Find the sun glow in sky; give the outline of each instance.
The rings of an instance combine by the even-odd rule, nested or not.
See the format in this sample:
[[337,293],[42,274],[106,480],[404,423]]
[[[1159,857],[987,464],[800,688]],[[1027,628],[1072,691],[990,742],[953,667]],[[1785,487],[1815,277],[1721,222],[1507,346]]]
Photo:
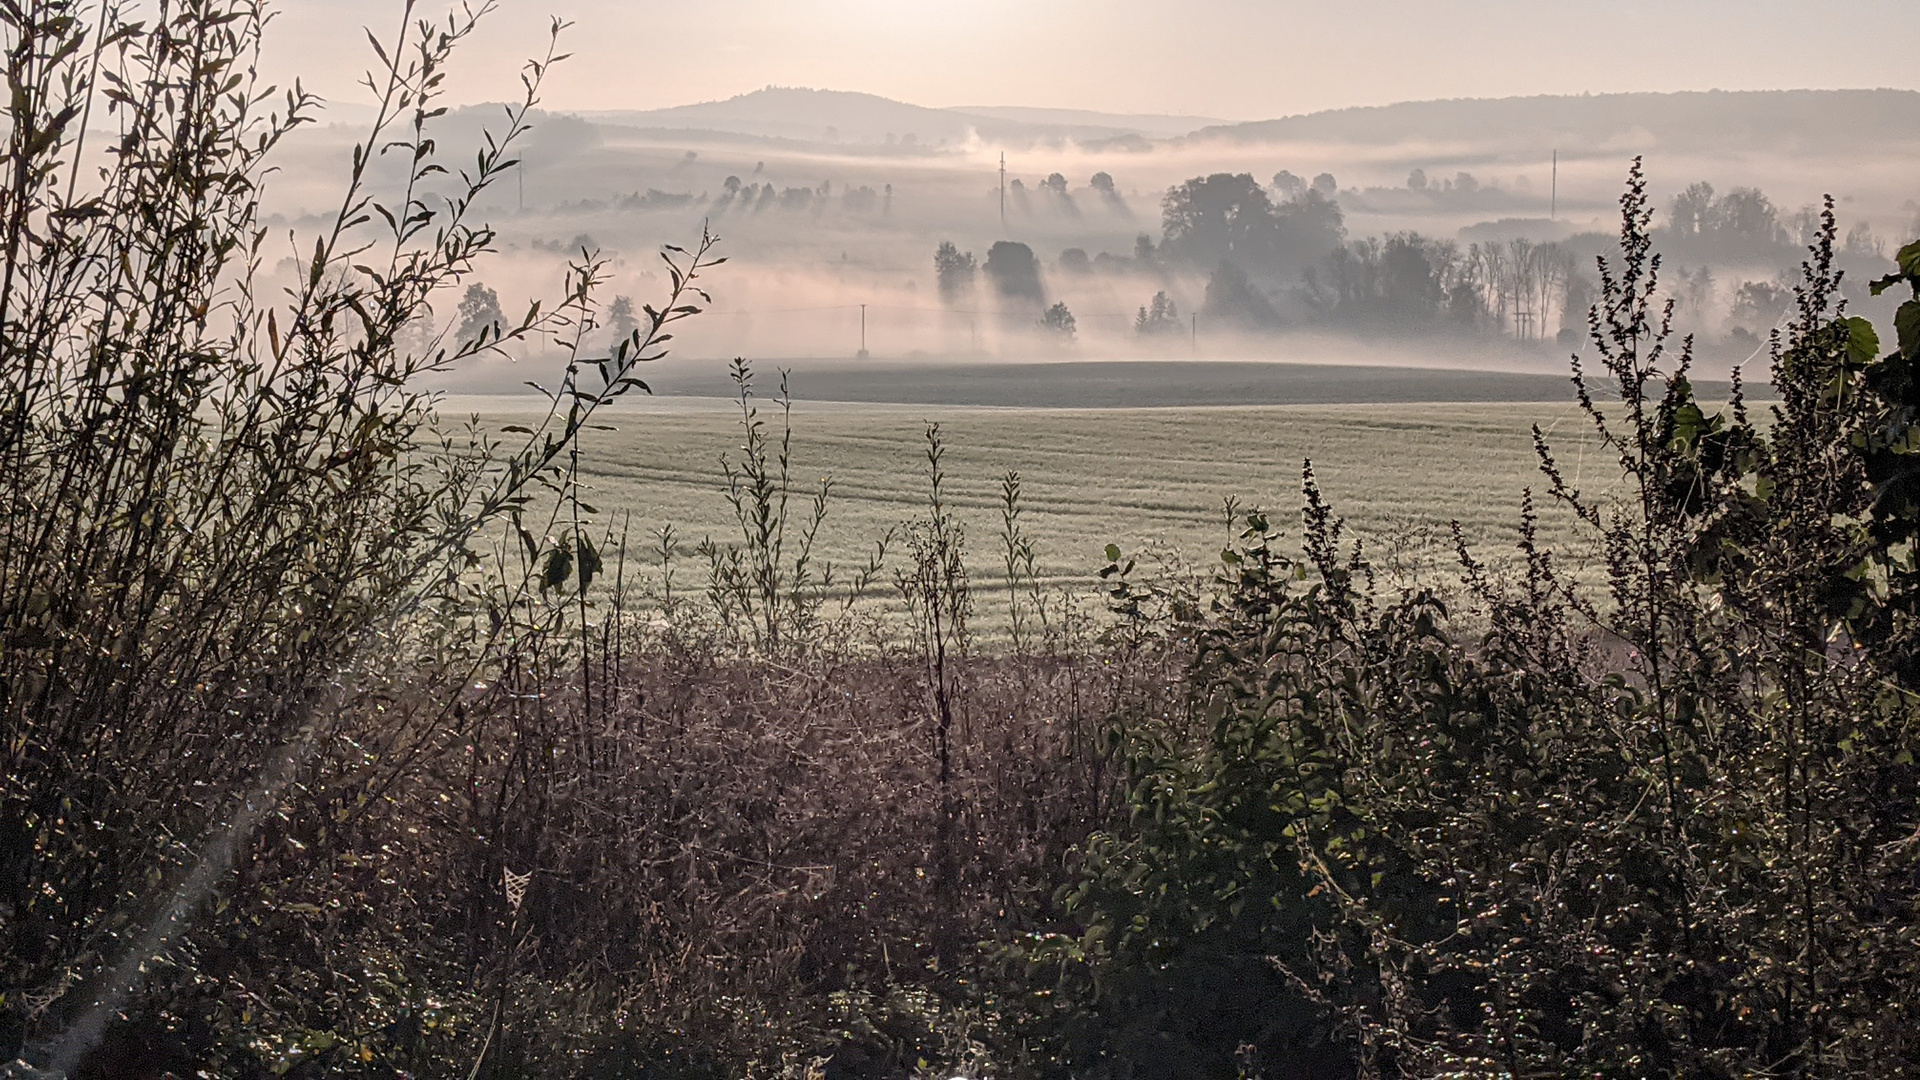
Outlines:
[[[1417,99],[1640,90],[1919,87],[1920,2],[1913,0],[1530,0],[1050,0],[503,0],[459,61],[452,88],[455,101],[499,100],[512,91],[519,61],[543,47],[550,16],[573,22],[563,47],[574,55],[551,79],[548,104],[559,109],[645,109],[723,98],[771,84],[863,91],[924,105],[1024,105],[1256,119],[1323,109]],[[295,72],[331,99],[354,100],[353,79],[370,57],[361,25],[392,34],[399,0],[282,0],[267,67],[276,80]],[[421,12],[445,11],[445,0],[420,0]]]

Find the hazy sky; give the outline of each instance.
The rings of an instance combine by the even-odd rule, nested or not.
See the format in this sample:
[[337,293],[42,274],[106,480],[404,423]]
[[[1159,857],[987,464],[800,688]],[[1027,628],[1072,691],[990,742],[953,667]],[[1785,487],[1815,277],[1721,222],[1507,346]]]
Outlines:
[[[771,84],[863,91],[925,105],[1027,105],[1258,119],[1335,107],[1432,98],[1635,90],[1920,87],[1913,51],[1920,38],[1919,0],[1064,0],[503,0],[450,79],[454,101],[500,100],[513,91],[518,60],[542,45],[550,15],[575,22],[564,43],[575,56],[554,75],[547,104],[560,109],[649,108],[723,98]],[[297,70],[315,90],[346,101],[370,54],[359,28],[369,23],[391,36],[400,6],[397,0],[281,0],[269,66],[276,78]],[[420,0],[420,11],[445,11],[445,0]]]

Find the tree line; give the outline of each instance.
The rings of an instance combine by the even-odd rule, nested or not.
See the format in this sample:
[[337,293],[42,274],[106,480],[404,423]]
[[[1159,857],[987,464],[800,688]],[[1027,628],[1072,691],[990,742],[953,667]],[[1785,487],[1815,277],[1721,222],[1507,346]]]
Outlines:
[[[1522,237],[1464,242],[1408,232],[1349,239],[1335,178],[1324,172],[1309,182],[1283,169],[1264,187],[1249,174],[1218,173],[1189,179],[1164,193],[1160,238],[1142,233],[1129,255],[1066,248],[1056,261],[1059,273],[1161,277],[1167,285],[1142,305],[1135,331],[1158,334],[1173,322],[1164,313],[1177,305],[1178,279],[1204,279],[1194,310],[1212,328],[1262,334],[1290,326],[1333,326],[1365,331],[1491,334],[1523,342],[1577,342],[1598,283],[1585,268],[1592,255],[1614,250],[1612,239],[1594,234],[1547,242]],[[1795,256],[1818,236],[1819,216],[1810,208],[1787,216],[1757,188],[1737,187],[1723,193],[1699,181],[1669,200],[1653,233],[1668,256],[1687,261],[1668,275],[1683,325],[1746,355],[1787,312]],[[997,299],[1014,304],[1044,301],[1036,256],[1024,243],[1000,241],[983,269]],[[943,240],[934,263],[943,299],[972,296],[973,257]],[[1860,221],[1836,243],[1836,259],[1858,273],[1885,261],[1885,245]],[[1713,265],[1779,266],[1774,279],[1742,280],[1722,294]],[[1410,190],[1476,193],[1481,187],[1468,173],[1436,184],[1416,169],[1408,181]]]

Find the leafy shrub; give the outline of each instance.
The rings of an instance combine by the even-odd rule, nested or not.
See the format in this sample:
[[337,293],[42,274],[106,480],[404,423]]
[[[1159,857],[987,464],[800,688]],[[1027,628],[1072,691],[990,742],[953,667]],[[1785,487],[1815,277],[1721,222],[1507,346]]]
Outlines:
[[[1619,403],[1602,403],[1576,366],[1582,406],[1619,461],[1625,494],[1603,501],[1571,488],[1538,436],[1546,484],[1599,541],[1606,594],[1593,597],[1537,541],[1530,498],[1522,516],[1520,574],[1498,578],[1465,556],[1458,612],[1424,591],[1379,598],[1360,552],[1340,557],[1337,524],[1308,480],[1304,561],[1279,558],[1266,519],[1254,514],[1226,558],[1205,617],[1174,625],[1196,643],[1188,691],[1201,723],[1191,734],[1141,716],[1121,726],[1134,824],[1090,840],[1069,902],[1077,929],[1015,950],[1059,1007],[1032,1006],[1052,1061],[1124,1076],[1256,1068],[1273,1075],[1320,1075],[1344,1053],[1363,1075],[1893,1075],[1913,1070],[1920,1056],[1910,1009],[1920,977],[1911,937],[1920,891],[1911,646],[1910,368],[1916,334],[1882,359],[1870,326],[1835,309],[1831,213],[1797,290],[1799,316],[1773,347],[1779,404],[1765,429],[1751,421],[1737,393],[1728,413],[1709,417],[1691,395],[1688,343],[1669,340],[1672,304],[1659,301],[1643,181],[1636,167],[1623,200],[1622,262],[1600,267],[1602,296],[1590,319],[1600,372]],[[1914,281],[1918,244],[1881,288]],[[1345,1042],[1331,1054],[1316,1023],[1338,1022]],[[1121,583],[1115,602],[1135,611],[1141,588]]]
[[[271,150],[312,112],[313,98],[257,86],[252,65],[267,18],[255,3],[197,0],[138,23],[117,7],[44,0],[0,8],[11,96],[8,175],[0,189],[0,324],[6,337],[0,375],[0,742],[8,759],[0,793],[0,986],[7,986],[4,1043],[34,1042],[58,1070],[132,1060],[184,1068],[189,1046],[225,1072],[415,1051],[440,1039],[475,999],[433,1001],[459,962],[416,945],[410,928],[380,912],[402,890],[389,853],[355,846],[394,828],[395,792],[464,743],[462,689],[473,675],[518,668],[565,607],[531,599],[570,581],[589,587],[599,561],[578,521],[537,538],[525,527],[538,490],[566,493],[580,435],[598,408],[641,385],[632,374],[689,314],[710,244],[670,262],[671,299],[604,362],[566,365],[550,414],[515,447],[440,425],[419,378],[537,334],[575,343],[593,331],[597,260],[576,264],[559,307],[477,325],[460,341],[416,332],[433,293],[456,286],[495,239],[474,217],[475,199],[508,168],[550,59],[528,65],[524,96],[458,182],[438,164],[431,129],[448,58],[476,24],[473,12],[411,26],[383,47],[378,119],[353,156],[339,214],[316,240],[283,304],[263,296],[256,273],[270,238],[257,216]],[[486,559],[483,531],[506,525],[526,544],[519,569]],[[350,973],[325,958],[341,935],[363,935]],[[374,190],[381,156],[402,163],[393,191]],[[412,886],[467,869],[424,861]],[[104,151],[87,143],[103,124],[118,129]],[[340,858],[349,869],[309,901]]]

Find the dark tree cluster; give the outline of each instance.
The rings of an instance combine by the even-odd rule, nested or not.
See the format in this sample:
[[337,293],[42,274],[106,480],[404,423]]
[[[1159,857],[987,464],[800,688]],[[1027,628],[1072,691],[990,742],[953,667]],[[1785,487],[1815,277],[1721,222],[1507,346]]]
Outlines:
[[1184,327],[1176,302],[1163,290],[1155,293],[1148,305],[1143,306],[1138,310],[1134,324],[1135,333],[1144,336],[1159,336],[1180,333]]
[[[1250,175],[1221,173],[1195,178],[1169,190],[1163,200],[1163,239],[1159,249],[1161,257],[1208,269],[1230,261],[1254,278],[1281,280],[1292,277],[1339,246],[1345,234],[1342,214],[1330,191],[1311,185],[1277,201]],[[1329,176],[1325,188],[1333,186]]]
[[1356,327],[1406,330],[1447,329],[1506,334],[1523,341],[1550,340],[1581,324],[1591,284],[1577,268],[1571,251],[1562,245],[1518,239],[1503,243],[1476,243],[1464,247],[1409,231],[1346,243],[1304,274],[1306,304],[1324,321]]
[[1016,305],[1030,305],[1037,309],[1044,304],[1045,296],[1040,275],[1040,264],[1028,244],[1012,241],[998,241],[990,247],[982,269],[995,294],[1003,300]]
[[1657,233],[1663,249],[1678,258],[1703,259],[1777,258],[1799,238],[1791,237],[1777,207],[1761,190],[1739,186],[1719,195],[1710,183],[1697,181],[1670,201],[1665,227]]
[[938,289],[943,300],[950,302],[969,296],[973,290],[977,266],[973,252],[962,253],[951,241],[942,241],[936,250],[934,261]]
[[1278,328],[1282,323],[1281,317],[1268,297],[1259,290],[1237,264],[1223,261],[1209,279],[1205,293],[1203,311],[1210,325],[1244,331],[1263,331]]

